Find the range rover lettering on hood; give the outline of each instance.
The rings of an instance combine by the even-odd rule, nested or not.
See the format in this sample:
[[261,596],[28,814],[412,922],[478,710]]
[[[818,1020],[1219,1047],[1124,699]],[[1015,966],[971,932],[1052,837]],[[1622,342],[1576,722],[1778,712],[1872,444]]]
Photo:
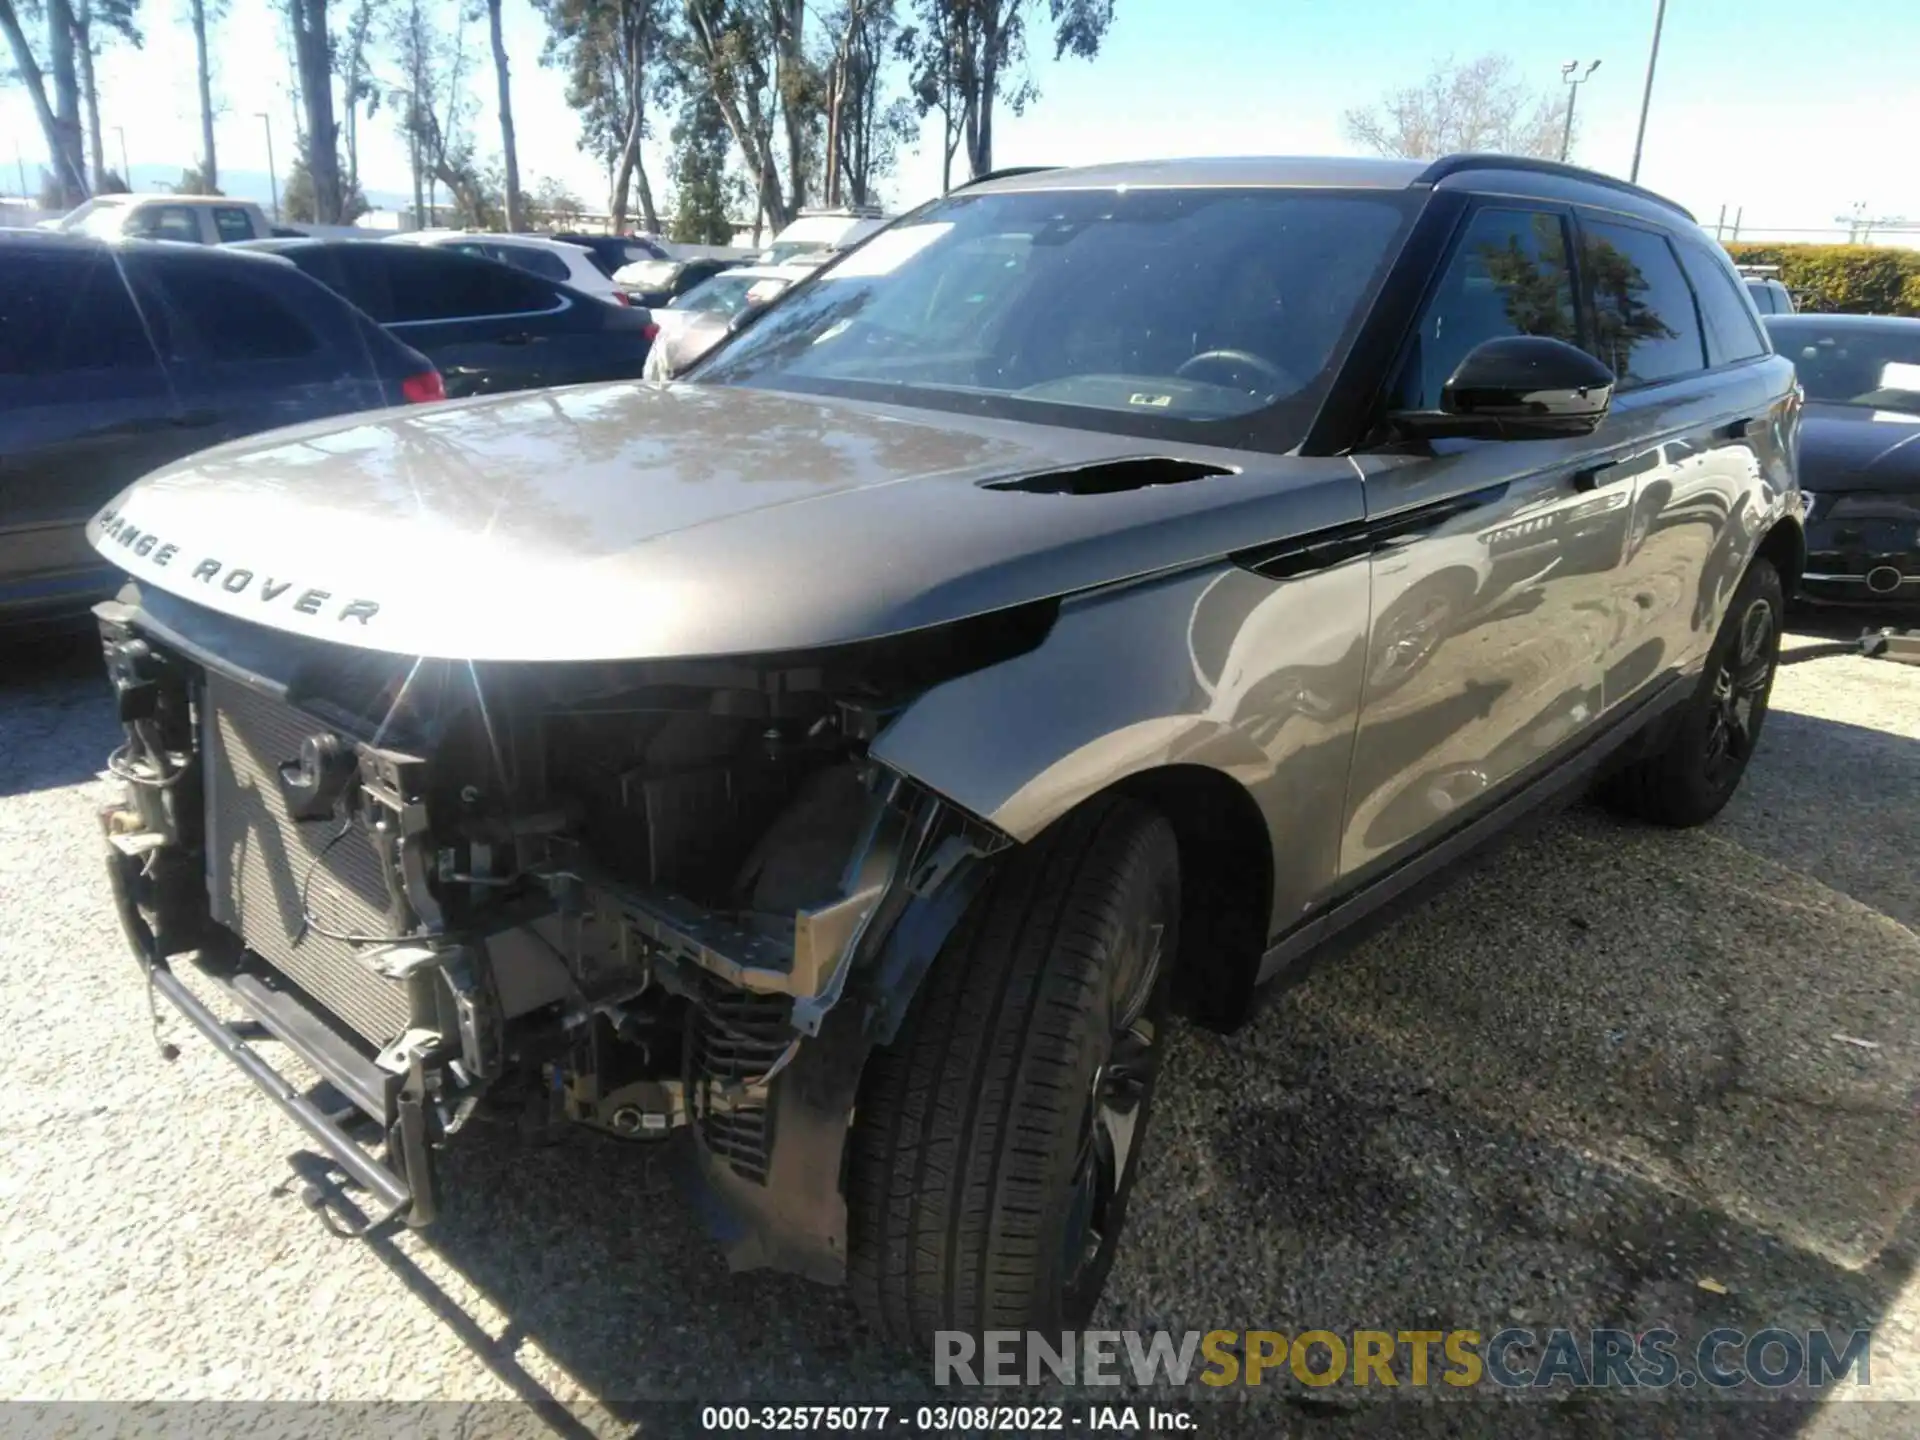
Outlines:
[[[379,602],[358,598],[339,600],[327,590],[304,586],[273,576],[261,575],[242,565],[229,564],[216,557],[205,557],[192,566],[191,578],[235,596],[251,594],[265,605],[279,602],[299,613],[312,616],[332,615],[339,622],[354,620],[365,626],[380,610]],[[111,508],[98,517],[100,541],[112,540],[135,557],[156,568],[176,568],[181,547],[150,530],[143,530]]]

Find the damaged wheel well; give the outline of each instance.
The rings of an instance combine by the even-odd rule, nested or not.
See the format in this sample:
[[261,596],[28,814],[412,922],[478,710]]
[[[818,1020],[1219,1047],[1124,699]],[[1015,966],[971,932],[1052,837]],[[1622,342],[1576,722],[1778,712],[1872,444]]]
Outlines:
[[1799,523],[1789,518],[1778,521],[1764,538],[1755,553],[1770,560],[1781,577],[1786,592],[1791,596],[1797,588],[1805,565],[1806,545],[1803,531]]
[[1247,1016],[1266,940],[1272,898],[1273,858],[1268,829],[1256,803],[1244,788],[1223,773],[1200,766],[1178,765],[1140,772],[1115,787],[1153,806],[1172,823],[1179,846],[1182,893],[1181,942],[1175,975],[1175,999],[1181,1009],[1208,1028],[1233,1029]]

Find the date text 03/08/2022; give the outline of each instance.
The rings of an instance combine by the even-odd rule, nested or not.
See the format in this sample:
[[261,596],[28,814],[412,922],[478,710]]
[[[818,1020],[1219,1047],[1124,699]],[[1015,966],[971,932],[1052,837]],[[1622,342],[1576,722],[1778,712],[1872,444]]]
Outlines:
[[756,1434],[774,1431],[868,1431],[906,1430],[912,1433],[971,1433],[1004,1431],[1011,1433],[1086,1431],[1192,1433],[1199,1429],[1192,1411],[1159,1405],[1011,1405],[963,1404],[906,1406],[874,1405],[730,1405],[702,1407],[700,1421],[702,1430]]

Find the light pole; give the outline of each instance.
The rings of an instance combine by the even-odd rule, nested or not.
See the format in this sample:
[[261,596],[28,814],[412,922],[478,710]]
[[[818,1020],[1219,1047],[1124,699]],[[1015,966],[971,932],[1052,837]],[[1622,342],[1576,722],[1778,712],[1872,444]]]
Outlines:
[[130,164],[127,157],[127,151],[124,127],[114,126],[115,131],[119,139],[120,148],[122,153],[122,179],[130,193],[133,189]]
[[1578,60],[1571,60],[1562,65],[1562,77],[1569,90],[1562,144],[1559,159],[1564,163],[1568,160],[1578,88],[1589,80],[1602,63],[1599,59],[1588,63],[1584,72],[1577,73],[1582,62]]
[[277,172],[274,160],[270,117],[267,112],[255,112],[265,128],[273,217],[276,224],[280,222],[281,216],[277,185]]
[[1657,0],[1656,18],[1646,71],[1642,102],[1630,175],[1630,182],[1636,182],[1640,167],[1649,107],[1666,7],[1666,0]]

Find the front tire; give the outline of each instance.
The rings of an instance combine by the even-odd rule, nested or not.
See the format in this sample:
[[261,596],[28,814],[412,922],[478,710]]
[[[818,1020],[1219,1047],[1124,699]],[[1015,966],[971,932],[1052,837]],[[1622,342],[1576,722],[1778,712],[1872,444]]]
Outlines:
[[888,1339],[928,1351],[939,1330],[1072,1329],[1088,1319],[1111,1267],[1140,1156],[1165,1028],[1169,974],[1178,943],[1180,888],[1176,839],[1166,819],[1131,799],[1104,796],[1082,806],[1006,864],[972,906],[938,957],[893,1044],[874,1053],[863,1080],[851,1142],[849,1195],[850,1287],[864,1315]]
[[1610,806],[1633,817],[1678,828],[1701,825],[1719,813],[1736,790],[1760,738],[1776,670],[1785,613],[1784,589],[1774,566],[1764,557],[1753,560],[1724,616],[1695,693],[1682,708],[1662,749],[1639,759],[1614,776],[1601,793]]

